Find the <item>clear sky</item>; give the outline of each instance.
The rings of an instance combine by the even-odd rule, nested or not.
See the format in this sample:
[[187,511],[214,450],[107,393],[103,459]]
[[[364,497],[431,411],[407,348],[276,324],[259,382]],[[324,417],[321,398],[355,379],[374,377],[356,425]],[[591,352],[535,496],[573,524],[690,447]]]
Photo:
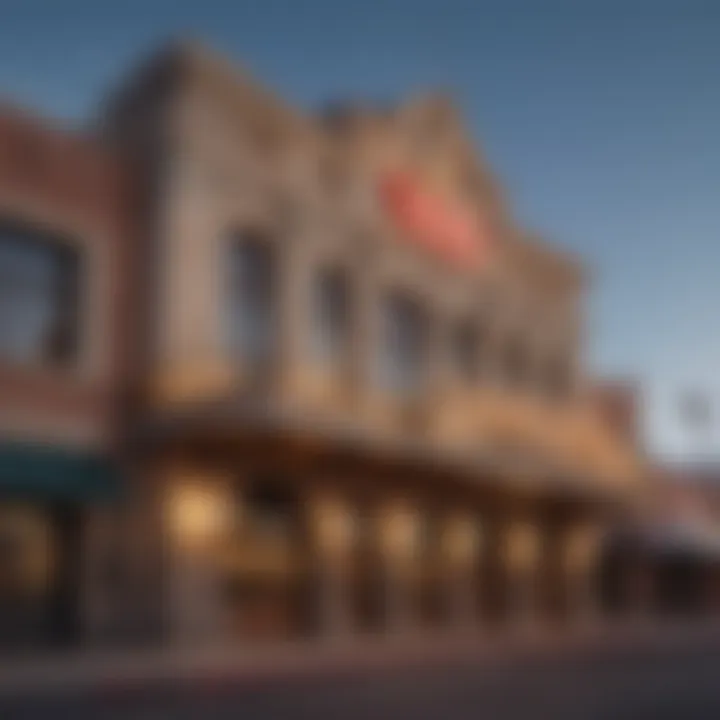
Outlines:
[[88,117],[104,88],[140,55],[170,36],[190,34],[220,48],[290,100],[308,106],[347,95],[384,100],[431,86],[453,91],[470,128],[508,191],[517,215],[524,223],[586,258],[594,275],[588,311],[591,365],[598,371],[639,377],[648,393],[648,432],[654,447],[667,454],[689,448],[676,412],[678,394],[687,388],[707,389],[720,402],[720,336],[716,319],[720,301],[720,2],[712,0],[495,0],[166,0],[0,0],[0,94],[44,113],[69,120]]

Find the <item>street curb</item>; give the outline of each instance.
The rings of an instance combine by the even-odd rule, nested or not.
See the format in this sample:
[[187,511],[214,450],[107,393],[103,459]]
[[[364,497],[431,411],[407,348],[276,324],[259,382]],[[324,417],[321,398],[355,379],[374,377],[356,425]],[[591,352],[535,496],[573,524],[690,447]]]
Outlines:
[[176,651],[140,652],[100,656],[88,654],[0,665],[0,699],[29,694],[47,696],[85,693],[109,699],[123,697],[163,687],[187,686],[213,693],[242,688],[249,690],[269,685],[364,676],[369,673],[428,667],[441,664],[473,662],[479,669],[528,662],[551,662],[572,653],[591,658],[652,654],[705,643],[717,645],[720,640],[720,624],[694,622],[685,624],[596,626],[560,632],[551,628],[528,628],[522,631],[478,630],[433,635],[362,638],[344,642],[310,642],[263,648],[216,648]]

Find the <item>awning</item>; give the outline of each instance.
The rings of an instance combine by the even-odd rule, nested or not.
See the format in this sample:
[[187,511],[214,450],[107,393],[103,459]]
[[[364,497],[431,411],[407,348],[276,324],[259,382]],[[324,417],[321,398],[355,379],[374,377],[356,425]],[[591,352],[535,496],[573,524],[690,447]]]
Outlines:
[[4,496],[19,498],[35,499],[40,501],[95,502],[111,501],[119,497],[121,484],[119,470],[110,457],[104,454],[58,446],[21,442],[0,442],[0,499]]

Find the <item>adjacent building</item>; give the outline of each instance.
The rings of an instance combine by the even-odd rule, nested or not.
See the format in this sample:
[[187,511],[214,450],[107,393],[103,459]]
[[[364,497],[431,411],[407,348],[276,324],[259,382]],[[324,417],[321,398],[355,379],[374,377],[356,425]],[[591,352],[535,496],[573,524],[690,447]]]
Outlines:
[[[645,462],[646,491],[637,502],[628,506],[625,513],[618,516],[611,531],[605,536],[601,567],[603,604],[607,613],[619,612],[641,616],[673,616],[704,615],[717,612],[720,601],[720,535],[718,531],[718,474],[716,468],[664,465],[648,458]],[[642,395],[636,382],[615,380],[596,384],[593,394],[600,413],[616,432],[634,445],[639,455],[644,455],[641,427]]]
[[0,644],[28,645],[77,637],[84,617],[87,538],[93,507],[116,498],[120,488],[116,460],[120,430],[118,420],[121,361],[123,270],[126,221],[124,178],[121,166],[102,146],[86,137],[52,128],[23,113],[5,107],[0,112]]

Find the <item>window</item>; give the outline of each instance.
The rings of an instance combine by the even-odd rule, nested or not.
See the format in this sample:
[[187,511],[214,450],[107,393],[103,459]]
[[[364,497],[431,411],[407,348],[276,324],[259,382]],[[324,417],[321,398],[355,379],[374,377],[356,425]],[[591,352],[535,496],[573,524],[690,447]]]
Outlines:
[[18,225],[0,224],[0,357],[15,362],[34,364],[65,365],[76,360],[79,350],[79,292],[80,256],[76,250],[48,235]]
[[476,323],[471,321],[462,321],[451,328],[450,348],[452,365],[455,376],[464,381],[470,383],[478,379],[480,372],[480,358],[481,336],[480,329]]
[[350,338],[350,322],[349,289],[346,274],[340,270],[325,268],[318,273],[313,288],[312,337],[314,356],[321,361],[333,363],[341,361],[347,357]]
[[230,266],[231,278],[231,298],[230,317],[231,345],[233,350],[245,359],[251,361],[266,361],[272,354],[276,340],[277,330],[276,304],[277,300],[276,285],[276,270],[272,248],[265,238],[254,235],[248,235],[241,238],[233,246]]
[[381,385],[386,389],[409,394],[420,390],[424,380],[428,330],[428,319],[420,304],[402,293],[392,293],[387,296],[382,306],[382,335],[379,352],[379,372]]

